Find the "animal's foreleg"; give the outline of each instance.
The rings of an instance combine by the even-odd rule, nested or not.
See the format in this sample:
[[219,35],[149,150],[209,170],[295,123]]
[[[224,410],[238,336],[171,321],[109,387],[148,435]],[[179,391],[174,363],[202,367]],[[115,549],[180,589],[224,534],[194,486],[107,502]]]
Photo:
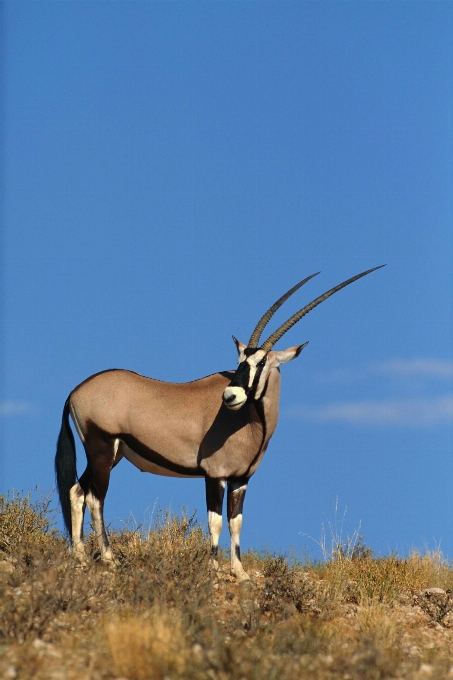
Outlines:
[[208,517],[208,523],[211,545],[211,556],[213,565],[216,570],[218,569],[218,543],[222,528],[222,509],[225,487],[226,485],[225,480],[213,479],[206,477],[206,497]]
[[228,483],[227,504],[228,520],[231,539],[231,572],[239,579],[244,581],[250,578],[243,568],[241,560],[240,549],[240,533],[242,525],[242,509],[248,481],[247,479],[239,479],[237,480],[230,480]]

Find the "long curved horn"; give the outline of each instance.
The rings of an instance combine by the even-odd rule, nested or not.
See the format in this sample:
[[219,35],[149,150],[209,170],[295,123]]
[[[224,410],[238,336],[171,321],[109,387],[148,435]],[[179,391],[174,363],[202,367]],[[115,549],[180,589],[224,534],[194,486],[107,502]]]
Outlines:
[[261,346],[262,350],[269,351],[278,340],[296,323],[318,305],[332,295],[351,283],[368,274],[381,268],[386,265],[381,265],[359,274],[347,280],[333,288],[317,298],[293,315],[272,334]]
[[248,343],[248,347],[252,348],[256,348],[260,337],[265,327],[271,318],[283,303],[304,284],[321,272],[318,272],[309,276],[297,284],[293,287],[273,304],[265,314],[261,318],[257,324],[252,334]]

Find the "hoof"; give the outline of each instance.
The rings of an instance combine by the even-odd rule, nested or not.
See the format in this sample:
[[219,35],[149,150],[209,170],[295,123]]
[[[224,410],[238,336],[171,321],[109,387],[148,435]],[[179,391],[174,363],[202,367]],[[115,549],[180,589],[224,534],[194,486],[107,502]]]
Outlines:
[[87,566],[87,563],[86,556],[84,551],[76,550],[72,550],[72,554],[74,558],[79,564],[81,566]]
[[237,580],[241,582],[251,581],[250,577],[245,570],[235,570],[237,571],[231,570],[231,574],[236,577]]
[[93,554],[92,559],[94,562],[99,563],[105,566],[114,568],[116,567],[116,563],[113,557],[112,553],[107,553],[103,555],[98,551]]

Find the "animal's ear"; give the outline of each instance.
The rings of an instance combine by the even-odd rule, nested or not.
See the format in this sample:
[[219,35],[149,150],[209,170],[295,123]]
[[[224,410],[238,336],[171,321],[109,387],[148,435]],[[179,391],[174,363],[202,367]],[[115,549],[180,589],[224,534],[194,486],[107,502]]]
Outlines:
[[237,349],[239,357],[242,358],[240,357],[244,356],[244,352],[247,346],[238,340],[233,336],[232,337]]
[[308,342],[298,346],[294,346],[282,351],[274,351],[274,354],[277,361],[278,365],[282,364],[297,358],[303,349],[308,343]]

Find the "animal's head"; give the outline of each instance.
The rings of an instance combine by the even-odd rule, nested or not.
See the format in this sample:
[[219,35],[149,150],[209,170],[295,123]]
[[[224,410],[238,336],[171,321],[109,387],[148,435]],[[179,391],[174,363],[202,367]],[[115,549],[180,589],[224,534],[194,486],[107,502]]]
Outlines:
[[341,289],[360,278],[386,265],[381,265],[357,275],[336,286],[317,298],[293,315],[283,324],[264,342],[258,347],[259,339],[265,327],[273,315],[284,302],[303,285],[320,272],[306,278],[297,284],[278,300],[263,316],[259,321],[253,332],[247,346],[233,337],[238,353],[238,367],[229,386],[223,392],[223,403],[231,410],[238,410],[248,401],[260,399],[263,395],[271,370],[297,357],[308,342],[280,351],[272,349],[279,339],[296,323],[316,306]]

